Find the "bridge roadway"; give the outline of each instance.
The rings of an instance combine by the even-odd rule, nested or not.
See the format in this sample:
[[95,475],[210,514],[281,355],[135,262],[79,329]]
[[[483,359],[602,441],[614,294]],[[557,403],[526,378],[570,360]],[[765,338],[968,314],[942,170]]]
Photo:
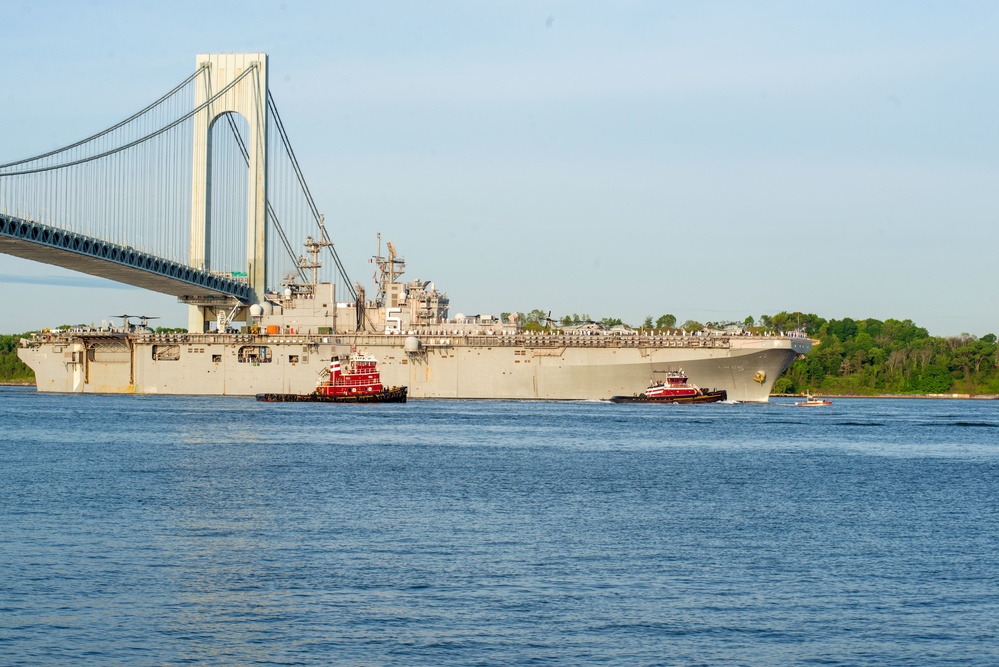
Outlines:
[[137,250],[0,213],[0,252],[77,271],[173,296],[190,303],[232,302],[251,303],[254,296],[248,284],[229,277],[215,274],[141,252]]

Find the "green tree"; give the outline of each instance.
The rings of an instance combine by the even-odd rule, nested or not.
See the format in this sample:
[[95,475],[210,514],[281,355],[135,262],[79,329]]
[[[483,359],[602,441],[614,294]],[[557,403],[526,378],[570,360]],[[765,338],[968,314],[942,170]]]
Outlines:
[[858,332],[858,327],[855,321],[849,318],[842,320],[830,320],[828,330],[830,334],[835,335],[843,342],[852,337]]
[[883,322],[872,318],[865,319],[859,323],[861,329],[874,338],[880,336],[883,330]]
[[947,369],[941,366],[934,364],[928,364],[922,371],[916,384],[916,390],[924,393],[933,394],[947,393],[950,389],[952,384],[952,379]]
[[539,309],[533,309],[527,314],[525,319],[526,323],[531,323],[536,324],[543,325],[547,316],[546,312]]
[[996,346],[994,342],[990,343],[983,338],[967,340],[964,344],[954,350],[951,363],[961,368],[965,376],[981,373],[983,369],[993,365],[996,357]]
[[0,382],[29,384],[34,382],[34,372],[20,360],[17,354],[20,339],[26,335],[16,334],[18,335],[0,335]]
[[853,340],[853,348],[866,352],[874,346],[874,339],[870,334],[864,331],[859,332]]
[[672,314],[662,314],[656,321],[656,328],[661,329],[671,329],[675,327],[678,319]]

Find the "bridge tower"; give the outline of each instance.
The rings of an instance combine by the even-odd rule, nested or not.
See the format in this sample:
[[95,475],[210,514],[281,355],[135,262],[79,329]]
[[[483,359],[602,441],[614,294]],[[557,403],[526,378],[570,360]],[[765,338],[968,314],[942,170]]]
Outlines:
[[[247,278],[256,303],[262,302],[266,284],[266,198],[268,62],[266,54],[201,54],[196,57],[198,72],[195,89],[195,108],[199,107],[215,94],[239,78],[244,77],[225,94],[194,116],[193,170],[190,261],[192,266],[209,271],[211,215],[211,146],[212,126],[224,114],[233,112],[245,117],[249,126],[249,166],[247,238]],[[204,331],[210,307],[203,305],[190,305],[188,330],[195,332]]]

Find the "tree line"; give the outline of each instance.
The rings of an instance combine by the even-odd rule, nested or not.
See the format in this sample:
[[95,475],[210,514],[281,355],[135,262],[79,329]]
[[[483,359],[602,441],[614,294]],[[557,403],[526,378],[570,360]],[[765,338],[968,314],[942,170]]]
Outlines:
[[979,338],[967,333],[950,337],[934,337],[910,320],[844,319],[825,320],[813,314],[806,315],[782,313],[773,317],[770,323],[778,329],[791,330],[799,320],[806,333],[818,342],[808,354],[797,360],[775,383],[773,393],[801,393],[805,391],[862,395],[903,394],[999,394],[998,339],[992,332]]

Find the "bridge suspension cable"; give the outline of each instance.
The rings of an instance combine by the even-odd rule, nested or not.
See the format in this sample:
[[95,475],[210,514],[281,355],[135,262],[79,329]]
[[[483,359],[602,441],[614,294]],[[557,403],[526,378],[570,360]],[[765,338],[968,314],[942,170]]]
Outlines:
[[302,191],[307,201],[315,223],[319,230],[323,241],[328,242],[329,252],[335,263],[343,284],[354,300],[357,298],[357,294],[349,278],[323,223],[323,218],[317,207],[302,173],[302,171],[270,91],[268,91],[267,104],[273,117],[287,155],[290,161]]
[[[293,259],[297,256],[291,245],[269,198],[267,204],[267,215],[279,237],[289,257]],[[225,117],[247,168],[249,167],[249,153],[244,139],[231,113],[227,113]],[[296,262],[295,267],[300,278],[304,281],[308,280],[304,270]]]

